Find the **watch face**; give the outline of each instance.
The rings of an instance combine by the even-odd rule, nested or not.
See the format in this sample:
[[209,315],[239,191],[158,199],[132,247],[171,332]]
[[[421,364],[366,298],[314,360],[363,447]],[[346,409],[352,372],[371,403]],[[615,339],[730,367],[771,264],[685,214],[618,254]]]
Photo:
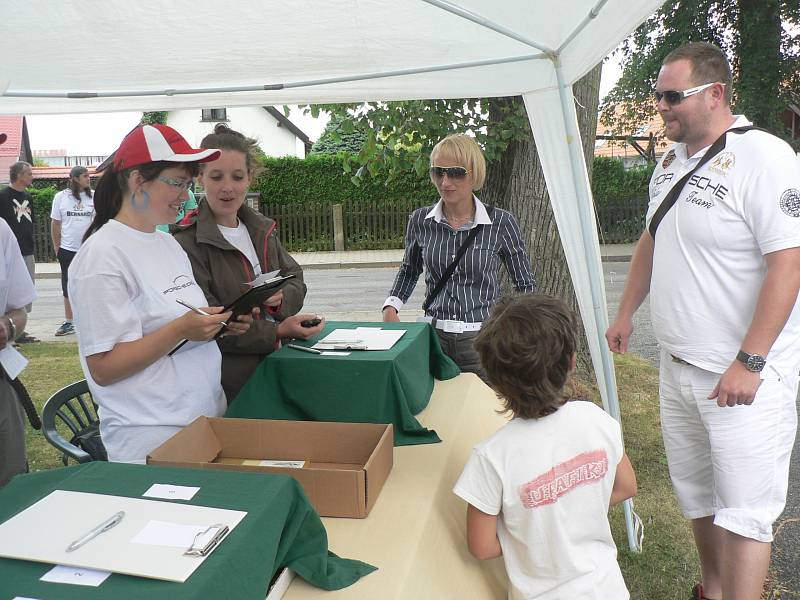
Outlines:
[[747,361],[746,366],[749,371],[756,372],[760,372],[764,368],[765,364],[765,358],[759,355],[755,354],[748,357]]

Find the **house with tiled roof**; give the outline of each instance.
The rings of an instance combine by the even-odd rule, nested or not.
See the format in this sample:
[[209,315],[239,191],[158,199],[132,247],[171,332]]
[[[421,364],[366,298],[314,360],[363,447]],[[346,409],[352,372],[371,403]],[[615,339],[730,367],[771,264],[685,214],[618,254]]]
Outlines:
[[20,160],[33,164],[33,160],[26,122],[24,116],[4,116],[0,115],[0,133],[4,133],[8,136],[6,140],[0,147],[0,184],[9,183],[9,169],[12,164]]
[[[622,160],[626,168],[636,165],[646,164],[649,160],[654,162],[665,152],[670,143],[665,137],[663,121],[659,115],[655,115],[644,121],[633,131],[620,132],[603,123],[598,118],[594,155],[596,157],[616,158]],[[614,111],[618,116],[622,111],[622,106],[615,106]]]

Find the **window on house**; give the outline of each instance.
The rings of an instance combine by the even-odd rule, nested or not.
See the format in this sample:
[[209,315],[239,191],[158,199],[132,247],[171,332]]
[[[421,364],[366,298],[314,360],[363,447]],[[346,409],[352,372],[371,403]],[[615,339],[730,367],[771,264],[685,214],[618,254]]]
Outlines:
[[227,121],[226,108],[212,108],[210,109],[202,109],[202,121]]

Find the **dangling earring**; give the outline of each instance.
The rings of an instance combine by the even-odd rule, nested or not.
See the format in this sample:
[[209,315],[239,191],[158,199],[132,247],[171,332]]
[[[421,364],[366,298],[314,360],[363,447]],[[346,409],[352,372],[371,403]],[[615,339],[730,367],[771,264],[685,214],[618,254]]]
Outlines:
[[133,209],[139,211],[143,211],[147,209],[150,203],[150,199],[149,195],[143,188],[141,191],[142,198],[140,206],[136,198],[136,193],[135,191],[131,193],[130,202]]

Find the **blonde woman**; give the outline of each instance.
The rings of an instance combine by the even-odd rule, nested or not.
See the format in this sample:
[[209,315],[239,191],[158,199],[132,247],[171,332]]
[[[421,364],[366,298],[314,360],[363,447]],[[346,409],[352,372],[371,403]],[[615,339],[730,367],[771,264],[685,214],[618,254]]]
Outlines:
[[[418,209],[411,214],[405,238],[405,256],[382,310],[384,321],[399,321],[399,311],[410,297],[424,266],[426,287],[425,316],[420,318],[434,326],[444,351],[458,364],[462,371],[473,372],[484,378],[478,356],[473,347],[473,341],[500,294],[499,273],[501,263],[505,265],[516,291],[522,293],[534,293],[536,285],[529,258],[516,218],[509,211],[484,205],[474,193],[482,187],[486,176],[486,165],[482,151],[473,138],[462,134],[455,134],[442,139],[432,150],[430,162],[430,177],[441,198],[435,205]],[[446,276],[451,263],[456,263],[450,275]]]

